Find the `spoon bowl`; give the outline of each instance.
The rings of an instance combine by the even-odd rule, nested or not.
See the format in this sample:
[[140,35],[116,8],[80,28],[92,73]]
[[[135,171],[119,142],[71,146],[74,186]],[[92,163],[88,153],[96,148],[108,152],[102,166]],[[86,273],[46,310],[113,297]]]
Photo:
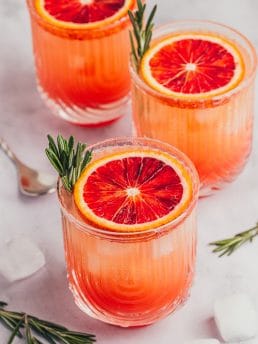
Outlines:
[[3,151],[10,159],[14,164],[16,166],[18,179],[18,186],[21,193],[27,196],[38,196],[54,192],[56,189],[56,182],[57,184],[56,178],[52,175],[41,172],[33,169],[29,167],[20,161],[12,151],[5,141],[0,137],[0,147]]

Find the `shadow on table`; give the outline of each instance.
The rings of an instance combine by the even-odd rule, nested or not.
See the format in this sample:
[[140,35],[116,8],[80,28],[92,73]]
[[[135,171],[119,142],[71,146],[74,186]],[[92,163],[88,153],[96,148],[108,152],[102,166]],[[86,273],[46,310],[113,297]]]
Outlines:
[[205,322],[205,326],[206,324],[205,328],[207,328],[208,332],[210,337],[218,338],[221,342],[222,339],[219,334],[215,321],[213,317],[208,318]]
[[11,61],[2,72],[0,86],[0,99],[1,109],[0,120],[4,133],[1,134],[7,138],[13,131],[19,138],[24,136],[31,137],[31,142],[36,142],[42,138],[45,138],[47,133],[62,133],[64,136],[73,135],[79,140],[90,143],[116,136],[126,136],[131,135],[131,127],[130,114],[128,113],[118,121],[106,127],[93,128],[81,127],[68,123],[52,114],[50,109],[43,102],[36,88],[35,76],[33,69],[25,68],[21,68],[18,64]]

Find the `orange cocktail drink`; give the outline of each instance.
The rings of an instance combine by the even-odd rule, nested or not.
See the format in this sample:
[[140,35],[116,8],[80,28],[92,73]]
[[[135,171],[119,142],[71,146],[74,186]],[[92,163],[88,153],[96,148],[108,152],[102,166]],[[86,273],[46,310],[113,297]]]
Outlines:
[[164,143],[147,139],[128,139],[109,140],[93,146],[93,158],[77,182],[72,196],[59,184],[59,198],[61,207],[64,238],[69,283],[77,305],[86,313],[103,321],[124,327],[150,324],[174,311],[188,296],[194,273],[196,250],[196,203],[198,196],[198,176],[190,160],[176,149]]
[[238,32],[220,24],[198,21],[173,22],[154,31],[154,38],[150,48],[143,57],[138,72],[131,66],[131,73],[133,81],[132,90],[134,126],[136,134],[162,140],[173,145],[188,155],[195,165],[200,177],[203,195],[208,194],[234,179],[244,167],[251,149],[254,111],[254,85],[256,66],[256,53],[250,42]]
[[128,67],[129,57],[129,23],[127,11],[134,7],[135,0],[104,0],[100,2],[95,0],[74,0],[69,2],[65,1],[43,0],[26,0],[30,11],[34,53],[38,85],[41,95],[53,112],[70,122],[82,125],[98,125],[108,123],[124,114],[128,101],[128,95],[130,87],[130,79]]

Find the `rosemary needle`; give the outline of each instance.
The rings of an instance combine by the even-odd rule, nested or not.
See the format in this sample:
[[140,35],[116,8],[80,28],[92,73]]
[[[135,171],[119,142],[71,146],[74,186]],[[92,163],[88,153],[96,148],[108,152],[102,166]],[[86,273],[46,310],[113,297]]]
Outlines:
[[96,341],[95,336],[91,334],[71,331],[64,327],[60,325],[37,318],[28,314],[10,311],[4,308],[8,305],[4,302],[0,301],[0,322],[11,331],[11,335],[8,340],[6,344],[12,344],[16,337],[23,338],[26,344],[44,344],[38,337],[43,338],[47,342],[51,344],[63,343],[64,344],[91,344]]
[[78,142],[76,148],[74,145],[74,137],[72,136],[67,140],[65,139],[59,134],[56,141],[49,135],[47,136],[49,145],[45,152],[50,162],[55,169],[58,173],[62,181],[63,185],[67,191],[72,192],[74,185],[87,165],[91,160],[92,156],[92,152],[86,149],[86,144]]
[[137,71],[139,70],[140,63],[144,54],[149,48],[152,37],[153,30],[154,26],[153,19],[155,15],[157,9],[157,5],[154,6],[145,24],[144,23],[144,17],[146,9],[146,4],[143,4],[141,0],[137,0],[137,11],[133,12],[129,10],[128,14],[133,27],[133,31],[130,31],[131,53],[134,66]]
[[220,257],[226,255],[230,255],[243,245],[248,242],[252,242],[255,237],[258,236],[258,222],[255,226],[250,229],[237,234],[234,236],[230,238],[225,239],[216,241],[209,244],[210,245],[215,247],[213,250],[214,253],[218,253]]

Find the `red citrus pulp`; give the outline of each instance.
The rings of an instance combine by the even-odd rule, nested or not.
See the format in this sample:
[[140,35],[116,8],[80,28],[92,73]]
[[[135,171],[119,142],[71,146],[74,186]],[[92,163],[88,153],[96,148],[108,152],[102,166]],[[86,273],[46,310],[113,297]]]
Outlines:
[[237,86],[243,77],[244,71],[244,66],[241,55],[236,46],[220,37],[207,34],[196,34],[180,34],[166,38],[153,45],[145,55],[142,62],[141,71],[143,77],[147,84],[164,94],[183,98],[192,97],[202,97],[218,95],[230,90]]
[[76,204],[83,215],[89,220],[98,226],[111,230],[120,231],[130,231],[145,230],[158,227],[171,221],[181,214],[190,201],[192,190],[191,182],[188,173],[183,166],[174,158],[164,153],[149,150],[147,151],[137,152],[129,151],[117,154],[114,154],[96,161],[89,165],[75,185],[74,195]]
[[115,21],[126,15],[128,10],[133,4],[135,0],[61,0],[57,1],[49,0],[36,0],[36,7],[39,14],[50,22],[58,26],[80,29],[86,27],[98,27]]

